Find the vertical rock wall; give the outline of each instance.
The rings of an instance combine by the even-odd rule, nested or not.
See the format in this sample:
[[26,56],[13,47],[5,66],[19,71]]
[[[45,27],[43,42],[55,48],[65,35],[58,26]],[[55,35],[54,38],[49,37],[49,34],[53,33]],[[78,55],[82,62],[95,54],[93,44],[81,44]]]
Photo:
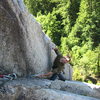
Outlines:
[[[40,24],[34,19],[32,15],[28,13],[23,4],[22,0],[0,0],[0,65],[1,73],[3,69],[4,70],[8,73],[14,72],[18,74],[20,76],[27,74],[37,73],[42,72],[46,72],[48,69],[50,61],[48,56],[50,55],[49,49],[50,49],[48,45],[49,44],[45,39],[45,35],[42,31]],[[50,42],[49,39],[48,41]]]
[[[41,73],[45,73],[49,70],[52,65],[53,61],[56,56],[53,50],[51,50],[51,45],[53,44],[49,38],[42,32],[41,26],[29,12],[28,12],[23,3],[22,0],[0,0],[0,74],[5,73],[11,73],[13,72],[18,74],[18,76],[24,76],[28,74]],[[69,73],[69,67],[65,72],[66,74],[66,78],[69,79],[71,75]],[[67,70],[68,70],[68,72],[66,72]]]

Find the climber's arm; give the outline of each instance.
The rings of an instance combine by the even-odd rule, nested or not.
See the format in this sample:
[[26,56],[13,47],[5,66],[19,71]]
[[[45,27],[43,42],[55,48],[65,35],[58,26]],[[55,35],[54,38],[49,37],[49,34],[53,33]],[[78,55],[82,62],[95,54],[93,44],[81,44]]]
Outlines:
[[37,77],[41,78],[49,76],[53,74],[53,72],[48,72],[48,73],[37,76]]

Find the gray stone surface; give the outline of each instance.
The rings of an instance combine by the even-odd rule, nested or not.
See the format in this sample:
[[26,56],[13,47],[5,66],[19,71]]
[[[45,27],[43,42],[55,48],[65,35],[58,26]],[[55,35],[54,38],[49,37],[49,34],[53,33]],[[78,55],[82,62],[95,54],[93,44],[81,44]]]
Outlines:
[[[23,3],[22,0],[0,0],[0,74],[9,73],[15,72],[18,76],[24,76],[28,74],[41,73],[46,73],[49,71],[56,56],[54,52],[51,48],[52,46],[56,46],[51,42],[50,38],[45,35],[42,31],[41,26],[29,12],[28,12]],[[67,74],[66,76],[68,76]]]
[[[30,74],[41,73],[46,73],[51,70],[50,69],[56,56],[55,52],[52,49],[52,47],[55,47],[55,44],[51,42],[50,38],[45,35],[42,31],[41,26],[29,12],[28,12],[23,3],[22,0],[0,0],[0,74],[12,73],[13,72],[17,74],[19,79],[19,75],[20,76],[26,76]],[[14,81],[4,80],[0,79],[0,100],[99,100],[100,98],[100,87],[95,85],[85,83],[70,81],[66,81],[64,82],[59,80],[53,81],[52,81],[45,79],[38,79],[32,78],[34,79],[28,79],[24,78],[22,79],[12,80]],[[71,80],[72,78],[72,68],[69,64],[65,64],[65,75],[66,79]]]
[[27,74],[35,73],[44,71],[43,72],[47,71],[49,62],[49,56],[48,58],[49,53],[48,51],[49,47],[48,46],[44,40],[45,35],[43,34],[42,33],[41,27],[39,23],[36,22],[36,21],[25,9],[21,0],[1,0],[0,3],[0,49],[0,66],[7,70],[9,72],[13,72],[17,73],[20,76]]
[[[76,84],[76,82],[66,81],[67,82],[59,81],[52,81],[45,79],[34,79],[36,78],[30,79],[23,79],[25,78],[21,79],[10,81],[6,83],[5,84],[1,89],[0,87],[0,100],[100,100],[99,98],[95,97],[95,98],[91,96],[90,98],[88,95],[88,94],[85,96],[81,94],[82,95],[78,94],[74,94],[72,91],[75,91],[72,87],[72,89],[70,92],[66,90],[64,90],[64,87],[69,86],[69,84],[71,84],[70,88],[72,85],[72,83],[74,87],[78,87],[79,86],[76,91],[78,90],[79,89],[80,92],[80,89],[78,88],[82,88],[83,88],[84,85],[84,91],[87,91],[88,88],[86,84],[85,84],[82,86],[80,85],[84,83],[79,82],[81,83]],[[89,89],[88,92],[90,91],[91,92]],[[92,92],[94,91],[93,89]],[[98,87],[97,85],[96,87]],[[62,88],[63,86],[63,90]]]
[[50,88],[54,88],[52,89],[56,88],[54,89],[61,90],[71,92],[77,94],[84,95],[85,96],[89,96],[93,97],[100,98],[100,86],[95,85],[83,82],[73,81],[65,81],[65,82],[58,80],[54,81],[53,81],[50,86]]
[[64,75],[67,80],[72,80],[73,70],[71,65],[70,64],[66,64],[65,67],[64,71]]

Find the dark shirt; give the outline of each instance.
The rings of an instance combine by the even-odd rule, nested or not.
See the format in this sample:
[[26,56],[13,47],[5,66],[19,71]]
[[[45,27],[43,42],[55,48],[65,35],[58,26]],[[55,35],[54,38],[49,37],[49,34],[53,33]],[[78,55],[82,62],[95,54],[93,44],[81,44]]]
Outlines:
[[57,55],[57,56],[54,61],[52,69],[53,74],[54,73],[59,73],[64,70],[64,66],[65,64],[61,62],[60,61],[61,58],[63,58],[62,54],[57,50],[55,50],[55,52]]

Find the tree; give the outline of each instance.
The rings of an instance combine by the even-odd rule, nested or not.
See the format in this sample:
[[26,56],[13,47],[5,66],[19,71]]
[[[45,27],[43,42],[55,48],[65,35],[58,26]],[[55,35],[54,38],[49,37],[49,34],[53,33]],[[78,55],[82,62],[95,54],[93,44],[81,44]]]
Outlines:
[[[64,55],[67,53],[71,53],[72,57],[72,61],[71,63],[76,71],[73,73],[75,73],[74,76],[77,76],[78,73],[80,73],[79,76],[81,76],[81,73],[84,77],[86,73],[88,75],[92,73],[95,76],[98,71],[96,69],[100,70],[98,69],[100,68],[96,66],[100,65],[96,63],[100,61],[99,60],[95,58],[98,58],[98,49],[100,42],[100,33],[99,35],[100,30],[99,26],[100,20],[100,5],[99,7],[100,1],[98,0],[45,0],[47,1],[42,0],[38,0],[37,5],[36,7],[35,5],[33,9],[31,6],[31,8],[27,7],[31,10],[31,9],[33,10],[32,14],[35,10],[35,9],[39,9],[33,14],[35,15],[37,20],[42,24],[43,29],[45,32],[45,33],[49,35],[54,43],[59,46],[59,47],[61,51]],[[30,2],[37,2],[34,0],[26,0],[24,1]],[[74,77],[74,79],[84,80],[80,77],[77,77],[79,78]],[[82,72],[76,72],[80,67],[80,71]],[[47,10],[46,5],[48,5],[49,6]],[[32,3],[29,5],[33,6],[33,4]],[[28,7],[28,3],[26,3],[27,5]],[[40,6],[41,3],[41,8]],[[92,55],[93,53],[93,57]],[[50,6],[51,5],[53,6]],[[90,71],[91,70],[93,71]],[[84,71],[84,74],[83,73]]]
[[[98,48],[100,41],[100,35],[98,34],[99,26],[98,28],[98,23],[100,20],[98,16],[99,16],[99,12],[96,10],[100,9],[100,7],[98,5],[99,1],[92,0],[88,1],[90,0],[81,0],[80,9],[79,13],[78,14],[78,19],[77,17],[76,23],[73,27],[70,33],[69,32],[68,40],[67,40],[69,44],[70,50],[72,49],[73,55],[73,57],[74,59],[73,62],[75,68],[76,66],[76,69],[81,68],[84,70],[84,74],[81,75],[88,75],[92,73],[92,74],[96,75],[97,71],[96,69],[98,65],[97,64],[98,53],[96,52],[95,51],[96,48]],[[76,60],[75,59],[78,59],[78,61]],[[78,58],[75,58],[74,57],[76,57]]]

